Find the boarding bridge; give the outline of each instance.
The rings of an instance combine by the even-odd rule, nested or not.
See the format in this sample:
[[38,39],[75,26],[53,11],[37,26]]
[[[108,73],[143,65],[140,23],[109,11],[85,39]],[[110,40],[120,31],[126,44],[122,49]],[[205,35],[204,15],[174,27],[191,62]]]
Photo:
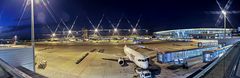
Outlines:
[[216,59],[208,64],[204,66],[200,69],[188,77],[189,78],[239,78],[240,76],[240,63],[239,65],[240,61],[240,42],[235,43],[231,48],[229,48],[226,52],[226,53],[219,58]]

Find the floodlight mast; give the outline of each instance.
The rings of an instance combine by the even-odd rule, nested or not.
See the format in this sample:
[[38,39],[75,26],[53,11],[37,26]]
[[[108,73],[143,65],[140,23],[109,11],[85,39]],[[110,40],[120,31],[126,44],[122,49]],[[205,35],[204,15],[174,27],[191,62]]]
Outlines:
[[114,27],[112,35],[118,34],[118,30],[119,29],[115,28]]
[[226,37],[226,18],[227,14],[225,10],[222,10],[223,17],[224,19],[223,18],[224,22],[224,40]]
[[56,35],[55,33],[52,33],[51,37],[51,41],[53,41]]
[[94,30],[94,35],[97,35],[98,33],[98,29],[96,27]]

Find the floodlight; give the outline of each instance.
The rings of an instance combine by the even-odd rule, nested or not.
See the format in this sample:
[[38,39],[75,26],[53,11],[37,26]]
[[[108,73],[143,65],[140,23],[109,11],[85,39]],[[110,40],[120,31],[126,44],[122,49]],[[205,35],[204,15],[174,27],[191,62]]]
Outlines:
[[133,32],[136,32],[137,31],[136,28],[133,28]]
[[222,14],[225,15],[227,14],[226,11],[222,10]]
[[147,32],[148,32],[148,30],[144,30]]
[[98,32],[98,29],[95,29],[94,32]]
[[73,32],[70,30],[67,32],[70,34]]
[[40,0],[35,0],[36,5],[37,4],[40,4]]
[[57,35],[54,33],[51,35],[54,37]]
[[114,28],[114,32],[117,32],[118,31],[117,28]]

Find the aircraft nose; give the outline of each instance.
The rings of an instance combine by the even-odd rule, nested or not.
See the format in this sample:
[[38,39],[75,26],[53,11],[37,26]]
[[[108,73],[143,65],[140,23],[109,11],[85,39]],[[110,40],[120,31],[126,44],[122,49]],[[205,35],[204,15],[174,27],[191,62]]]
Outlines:
[[144,64],[142,67],[144,68],[142,69],[147,69],[148,68],[148,64]]

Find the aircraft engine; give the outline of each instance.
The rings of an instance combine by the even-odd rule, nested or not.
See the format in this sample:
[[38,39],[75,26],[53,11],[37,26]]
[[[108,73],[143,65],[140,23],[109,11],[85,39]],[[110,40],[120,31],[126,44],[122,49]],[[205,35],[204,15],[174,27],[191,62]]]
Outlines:
[[123,58],[119,58],[118,61],[118,62],[122,67],[125,63],[125,62]]

